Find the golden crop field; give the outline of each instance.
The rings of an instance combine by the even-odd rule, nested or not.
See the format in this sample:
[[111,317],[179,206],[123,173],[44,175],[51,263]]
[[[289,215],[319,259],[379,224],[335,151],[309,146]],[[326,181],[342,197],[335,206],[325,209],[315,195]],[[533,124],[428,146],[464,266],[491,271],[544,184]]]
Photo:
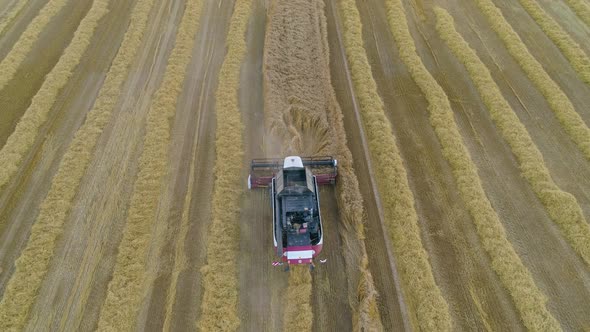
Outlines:
[[[583,0],[0,0],[0,331],[186,331],[552,331],[589,331],[590,327],[590,2]],[[331,156],[338,160],[337,183],[319,187],[324,250],[314,259],[315,267],[281,265],[273,247],[273,221],[270,190],[247,188],[252,158],[280,158],[291,156]]]

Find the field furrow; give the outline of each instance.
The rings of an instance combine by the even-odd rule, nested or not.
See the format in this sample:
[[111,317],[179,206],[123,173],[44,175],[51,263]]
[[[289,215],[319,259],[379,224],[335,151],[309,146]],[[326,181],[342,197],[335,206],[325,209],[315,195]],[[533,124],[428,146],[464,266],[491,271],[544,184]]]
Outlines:
[[[128,0],[0,0],[0,289],[0,331],[302,331],[467,331],[586,330],[590,325],[590,46],[590,2],[584,0]],[[253,158],[281,159],[291,155],[306,157],[329,156],[338,161],[334,185],[321,185],[316,193],[321,217],[321,252],[312,252],[313,262],[285,263],[273,247],[273,192],[250,185],[249,176],[263,171],[251,165]],[[309,229],[290,208],[305,206],[306,189],[292,186],[291,172],[285,172],[288,200],[286,223],[300,235],[289,239],[289,251],[298,249]]]
[[[26,61],[23,61],[12,78],[0,92],[0,109],[2,109],[0,125],[0,146],[4,146],[8,138],[13,132],[18,122],[30,105],[33,99],[45,81],[46,76],[50,73],[62,56],[64,51],[71,42],[77,29],[93,3],[91,0],[83,0],[79,1],[69,1],[64,8],[57,13],[41,32],[37,39],[32,44],[32,48],[26,55]],[[10,53],[13,49],[13,43],[20,42],[21,32],[29,29],[31,22],[26,19],[33,19],[44,3],[33,2],[27,9],[27,13],[15,23],[15,27],[9,30],[5,38],[0,39],[0,52],[5,51],[0,56]]]
[[529,14],[537,23],[549,38],[557,45],[564,55],[569,61],[580,77],[585,83],[590,85],[590,59],[577,42],[575,42],[571,36],[537,3],[537,0],[518,0]]
[[502,40],[505,46],[513,57],[514,57],[530,79],[546,98],[556,116],[562,124],[565,130],[583,153],[590,161],[590,129],[581,117],[576,111],[570,100],[529,51],[523,42],[503,16],[501,11],[494,4],[491,0],[476,0],[477,4],[488,20],[494,30]]
[[63,231],[64,223],[70,210],[81,179],[87,167],[99,136],[110,119],[114,105],[118,99],[121,85],[126,77],[131,61],[133,61],[147,25],[147,19],[154,1],[147,0],[138,2],[132,15],[131,23],[99,95],[85,122],[77,132],[54,177],[48,194],[41,206],[37,220],[32,228],[29,242],[15,263],[16,269],[7,286],[0,304],[1,329],[21,329],[25,323],[42,281],[47,271],[58,240]]
[[523,175],[531,185],[553,219],[561,228],[564,234],[572,246],[586,262],[590,264],[590,228],[575,197],[559,188],[553,180],[545,164],[543,157],[527,131],[502,95],[498,87],[493,80],[489,71],[462,37],[455,31],[453,18],[444,9],[438,8],[437,13],[438,21],[437,28],[442,37],[462,63],[466,66],[469,73],[491,114],[493,119],[512,149],[519,162]]
[[[199,26],[201,0],[194,0],[186,3],[172,52],[169,57],[163,80],[153,99],[151,107],[148,113],[142,151],[139,161],[139,168],[130,205],[126,223],[115,266],[105,302],[102,308],[98,326],[98,330],[133,329],[137,318],[137,310],[144,296],[144,291],[152,281],[149,275],[149,259],[148,249],[156,236],[153,225],[158,223],[157,209],[167,169],[171,122],[175,115],[177,99],[181,92],[187,68],[191,58],[194,37]],[[160,254],[156,249],[156,257]]]
[[2,189],[18,170],[25,155],[34,143],[40,128],[47,120],[49,113],[57,98],[59,93],[67,83],[89,46],[93,35],[100,19],[108,13],[108,0],[96,0],[76,31],[72,40],[55,66],[46,77],[41,87],[32,100],[30,105],[18,122],[14,131],[8,138],[5,144],[0,151],[0,163],[4,165],[0,177],[0,189]]
[[387,0],[388,14],[388,19],[402,59],[406,64],[412,76],[421,89],[429,103],[430,120],[441,142],[443,154],[453,169],[457,184],[460,191],[479,232],[483,244],[491,258],[495,270],[504,284],[511,294],[525,324],[530,330],[560,330],[559,324],[545,306],[546,298],[536,285],[529,271],[525,267],[506,236],[505,230],[496,212],[493,208],[483,189],[477,170],[459,132],[447,95],[426,68],[416,52],[416,48],[408,27],[404,8],[400,0]]
[[50,0],[43,8],[27,28],[21,36],[18,42],[13,46],[11,51],[7,55],[0,63],[0,70],[3,74],[0,77],[0,90],[4,89],[7,84],[15,75],[19,67],[33,47],[33,45],[47,25],[60,10],[65,7],[65,6],[69,0]]
[[[380,180],[378,186],[383,204],[385,219],[401,273],[403,289],[408,301],[413,326],[428,329],[451,330],[451,322],[448,311],[448,306],[434,280],[428,258],[421,241],[413,195],[409,187],[406,173],[390,126],[385,116],[383,103],[377,93],[377,88],[363,47],[360,17],[357,9],[353,1],[343,1],[341,5],[344,33],[344,43],[361,110],[362,117],[368,140],[369,149],[376,169],[375,174]],[[417,280],[415,276],[423,276]]]
[[27,4],[28,0],[17,0],[14,4],[5,11],[0,14],[0,36],[2,36],[6,28],[11,22],[22,10]]

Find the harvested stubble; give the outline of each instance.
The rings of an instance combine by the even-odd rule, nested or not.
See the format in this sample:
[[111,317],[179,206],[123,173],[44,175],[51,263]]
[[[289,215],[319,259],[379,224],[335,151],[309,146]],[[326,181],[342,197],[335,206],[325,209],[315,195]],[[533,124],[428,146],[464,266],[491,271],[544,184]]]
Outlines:
[[252,4],[252,0],[236,0],[227,37],[227,53],[220,70],[218,87],[216,93],[216,154],[214,191],[212,201],[212,219],[207,238],[207,264],[201,269],[203,276],[203,297],[201,305],[201,316],[197,327],[203,331],[233,331],[239,327],[240,321],[237,313],[238,301],[237,262],[237,253],[239,249],[239,229],[240,197],[243,192],[243,187],[241,175],[243,162],[243,127],[238,99],[240,68],[246,53],[246,31]]
[[493,119],[503,136],[510,146],[519,163],[522,174],[528,181],[554,221],[560,226],[568,241],[590,266],[590,226],[586,220],[580,207],[574,196],[560,189],[553,180],[546,166],[542,155],[534,143],[528,132],[499,90],[488,69],[479,58],[475,52],[454,28],[454,21],[450,14],[440,7],[434,9],[437,17],[437,31],[455,55],[466,67]]
[[590,160],[590,130],[581,117],[575,110],[573,105],[566,95],[544,69],[540,63],[534,58],[520,38],[505,19],[499,8],[497,8],[491,0],[475,0],[481,10],[487,18],[494,31],[496,32],[505,45],[509,52],[516,60],[528,77],[544,96],[558,119],[565,130],[583,153],[588,160]]
[[408,183],[407,174],[397,146],[396,140],[384,111],[384,105],[377,92],[377,87],[363,45],[360,15],[353,0],[342,0],[340,4],[344,29],[344,43],[366,133],[371,156],[374,160],[375,173],[379,179],[378,191],[382,200],[386,224],[400,271],[405,298],[409,301],[409,312],[415,329],[443,331],[451,331],[451,321],[448,306],[435,282],[427,254],[422,244],[413,195]]
[[368,257],[365,244],[365,232],[364,228],[365,218],[363,198],[360,192],[358,180],[354,172],[352,153],[348,147],[342,112],[338,104],[333,87],[329,84],[331,80],[329,68],[330,58],[328,38],[327,23],[323,1],[317,1],[318,12],[322,13],[319,17],[322,39],[322,49],[324,56],[325,87],[328,100],[328,106],[326,110],[327,119],[331,126],[331,133],[330,137],[334,137],[331,151],[339,163],[339,177],[336,188],[336,198],[339,210],[340,222],[346,227],[340,227],[340,235],[345,248],[344,255],[350,290],[356,289],[356,292],[349,291],[349,301],[353,316],[353,331],[365,331],[370,332],[383,330],[377,303],[378,295],[371,272],[368,265]]
[[28,26],[13,47],[0,64],[0,88],[1,91],[12,78],[13,78],[17,71],[19,66],[23,63],[41,33],[54,16],[65,6],[68,0],[50,0]]
[[202,4],[202,0],[189,0],[186,4],[181,22],[177,32],[174,46],[168,59],[164,78],[154,96],[147,116],[146,131],[143,141],[143,148],[139,161],[140,165],[135,183],[122,241],[120,243],[112,279],[109,283],[107,296],[101,310],[98,326],[99,331],[133,330],[144,292],[147,287],[146,267],[149,248],[152,241],[153,224],[156,220],[158,207],[164,180],[168,167],[168,157],[171,121],[175,116],[177,99],[181,92],[190,60],[198,28]]
[[48,270],[58,239],[63,232],[65,222],[71,209],[73,200],[101,133],[111,117],[112,112],[119,98],[122,85],[127,76],[131,64],[138,50],[147,27],[148,17],[155,0],[138,0],[131,15],[129,26],[119,50],[113,62],[93,108],[88,114],[85,122],[75,135],[70,146],[62,159],[47,196],[41,205],[37,220],[32,228],[30,237],[26,247],[15,264],[16,269],[7,286],[0,307],[0,330],[22,330],[41,283]]
[[586,0],[565,0],[569,6],[584,23],[589,27],[590,27],[590,4],[586,2],[584,1]]
[[590,84],[590,59],[581,48],[579,44],[572,39],[569,35],[551,16],[546,13],[536,0],[519,0],[521,4],[529,14],[536,22],[550,39],[554,42],[568,60],[576,72],[586,84]]
[[0,18],[0,36],[2,35],[7,26],[21,11],[25,6],[27,4],[28,0],[18,0],[18,2],[13,5],[5,15]]
[[14,131],[0,151],[0,164],[4,166],[0,171],[0,189],[2,189],[19,168],[24,156],[34,143],[39,129],[46,121],[49,113],[56,100],[61,89],[65,86],[87,49],[100,19],[108,13],[108,0],[96,0],[76,31],[72,40],[55,66],[47,76],[40,89],[33,98],[29,107],[16,126]]
[[501,221],[493,208],[484,191],[475,166],[464,143],[455,120],[447,95],[424,65],[417,53],[413,38],[410,33],[404,8],[401,0],[386,0],[387,17],[402,60],[429,103],[430,121],[441,144],[443,155],[450,165],[461,195],[475,223],[476,228],[486,252],[490,255],[493,268],[512,297],[524,323],[531,331],[560,331],[560,325],[545,307],[546,298],[536,286],[530,273],[523,264],[508,239]]

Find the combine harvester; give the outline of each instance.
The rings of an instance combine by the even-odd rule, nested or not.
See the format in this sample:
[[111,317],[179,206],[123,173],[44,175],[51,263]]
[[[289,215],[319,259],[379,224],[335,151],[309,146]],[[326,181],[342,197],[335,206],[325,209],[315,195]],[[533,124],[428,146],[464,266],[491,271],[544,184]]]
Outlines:
[[308,157],[290,156],[283,159],[254,159],[251,164],[251,170],[248,180],[248,188],[270,187],[270,192],[273,215],[273,242],[276,253],[287,266],[285,270],[288,271],[290,265],[309,264],[310,270],[314,268],[313,258],[321,252],[323,243],[323,231],[320,210],[318,185],[329,184],[334,184],[337,176],[337,160],[330,157]]

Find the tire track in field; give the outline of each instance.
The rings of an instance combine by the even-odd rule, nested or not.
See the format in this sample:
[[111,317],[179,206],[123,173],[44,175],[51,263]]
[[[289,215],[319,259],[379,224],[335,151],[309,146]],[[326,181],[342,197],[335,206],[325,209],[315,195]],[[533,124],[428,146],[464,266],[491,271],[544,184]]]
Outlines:
[[[136,171],[138,155],[141,150],[141,138],[152,94],[160,83],[175,31],[175,24],[181,6],[172,2],[161,2],[151,15],[149,29],[132,66],[137,69],[138,75],[132,73],[121,88],[122,95],[129,96],[115,106],[112,119],[118,119],[108,124],[99,140],[91,162],[86,173],[81,182],[78,197],[74,202],[70,220],[77,221],[69,224],[64,233],[63,239],[53,259],[52,269],[46,278],[40,293],[43,300],[37,302],[35,307],[39,316],[38,320],[32,320],[29,329],[36,330],[49,323],[69,329],[78,329],[84,319],[90,315],[98,315],[95,311],[100,310],[106,286],[112,272],[114,256],[125,219],[132,186]],[[105,276],[105,269],[110,274]]]
[[[240,219],[240,247],[239,274],[240,292],[239,297],[240,331],[277,331],[282,329],[282,313],[288,274],[282,272],[282,267],[274,267],[270,264],[278,258],[272,248],[272,212],[270,208],[271,198],[267,189],[247,191],[242,197]],[[245,128],[245,147],[243,179],[248,179],[250,161],[254,158],[265,157],[264,141],[265,133],[263,83],[263,61],[267,20],[267,8],[264,0],[258,0],[254,3],[247,34],[247,54],[243,65],[240,86],[240,107]]]
[[240,324],[238,313],[238,274],[237,261],[239,252],[239,232],[240,198],[244,189],[241,177],[243,154],[243,126],[239,106],[239,95],[240,69],[246,53],[246,31],[251,11],[252,0],[237,0],[231,17],[227,40],[227,52],[220,70],[218,87],[215,94],[216,102],[216,139],[215,182],[212,201],[212,219],[207,238],[207,264],[200,269],[203,276],[203,295],[201,303],[201,312],[197,327],[203,330],[236,330]]
[[[401,59],[388,26],[384,4],[380,1],[357,2],[362,19],[364,43],[380,97],[383,98],[387,117],[399,142],[400,151],[407,169],[409,182],[415,197],[422,238],[430,259],[435,279],[449,305],[449,309],[456,328],[470,330],[484,325],[488,320],[495,329],[517,329],[521,322],[509,296],[491,268],[490,261],[480,242],[479,237],[456,186],[451,170],[441,152],[437,137],[428,120],[427,103],[419,88],[412,79]],[[379,266],[379,261],[373,258],[372,265]],[[488,308],[500,308],[489,313]]]
[[52,178],[58,167],[60,161],[68,147],[76,130],[83,122],[99,91],[112,60],[115,56],[125,30],[132,2],[128,3],[117,2],[101,23],[97,29],[89,48],[69,81],[60,94],[50,113],[48,121],[41,128],[35,143],[23,162],[23,166],[15,175],[14,179],[0,194],[0,266],[5,272],[0,275],[0,295],[14,269],[14,261],[26,243],[30,228],[36,219],[40,206],[50,187]]
[[0,189],[4,186],[14,175],[22,163],[23,159],[36,140],[40,128],[47,120],[50,112],[58,97],[59,93],[68,82],[89,46],[99,21],[108,13],[108,0],[96,0],[86,15],[81,21],[70,43],[65,49],[54,68],[49,72],[39,90],[32,99],[31,103],[0,151],[0,162],[4,167],[0,174]]
[[59,238],[63,233],[65,223],[81,180],[89,164],[91,155],[95,148],[100,135],[111,118],[113,108],[120,95],[120,89],[127,75],[129,67],[134,59],[148,23],[147,21],[154,0],[140,0],[134,9],[130,26],[126,33],[120,49],[111,66],[100,93],[81,128],[77,132],[60,165],[57,173],[53,178],[51,188],[41,207],[37,221],[33,227],[27,245],[16,262],[16,270],[8,284],[0,305],[0,328],[5,329],[11,328],[22,329],[48,269]]
[[544,96],[565,130],[583,153],[590,161],[590,130],[568,97],[543,67],[539,61],[531,54],[531,52],[504,16],[504,12],[499,8],[490,0],[476,0],[477,4],[486,17],[493,29],[503,41],[505,46],[523,69],[529,78],[541,92]]
[[48,0],[28,0],[25,7],[23,9],[5,29],[4,33],[0,34],[0,59],[4,59],[13,46],[18,40],[21,35],[26,29],[29,24],[35,17]]
[[[358,179],[362,179],[359,183],[359,188],[363,198],[366,216],[365,241],[369,267],[374,280],[374,286],[377,290],[377,308],[365,308],[379,311],[383,330],[410,330],[410,323],[405,302],[402,293],[397,267],[393,258],[391,245],[388,241],[386,227],[383,220],[384,216],[376,185],[358,104],[355,94],[342,39],[341,26],[341,21],[334,1],[327,1],[326,7],[328,30],[328,39],[330,50],[330,61],[332,85],[338,102],[341,107],[347,139],[347,144],[354,158],[354,169]],[[372,291],[367,289],[367,293]]]
[[550,16],[545,11],[536,0],[519,0],[520,3],[539,26],[561,51],[568,60],[580,78],[588,85],[590,85],[590,59],[582,49],[578,43],[574,41],[572,37]]
[[[514,302],[520,313],[525,325],[530,329],[559,330],[560,325],[546,307],[547,299],[535,283],[529,270],[524,265],[507,237],[504,227],[483,188],[482,181],[471,155],[459,130],[448,97],[442,88],[427,69],[417,52],[414,40],[410,32],[407,17],[401,0],[386,0],[389,24],[403,62],[407,65],[412,77],[424,94],[429,104],[430,121],[442,146],[442,152],[453,170],[457,185],[476,226],[484,247],[491,258],[494,269],[512,296]],[[433,50],[424,38],[430,52],[434,55]]]
[[30,24],[4,59],[0,63],[0,70],[3,74],[0,77],[0,90],[3,90],[8,82],[13,78],[21,64],[22,64],[43,31],[56,14],[65,7],[69,0],[49,0],[49,1]]
[[353,79],[358,96],[363,121],[368,137],[368,144],[376,174],[380,179],[379,188],[380,196],[383,201],[384,218],[399,266],[403,289],[405,291],[411,325],[415,328],[450,330],[452,325],[448,305],[434,279],[431,266],[421,240],[414,195],[410,187],[406,169],[397,146],[397,138],[392,134],[390,125],[387,121],[383,103],[380,98],[363,43],[362,27],[360,15],[354,1],[342,1],[341,9],[344,26],[344,43]]
[[0,12],[0,36],[2,36],[6,27],[11,23],[14,18],[18,16],[26,5],[29,0],[17,0],[7,8],[4,11]]
[[[200,316],[200,305],[203,292],[200,268],[205,264],[206,255],[207,231],[211,221],[211,198],[213,190],[215,155],[215,92],[217,85],[219,72],[226,50],[226,36],[233,9],[234,2],[226,2],[221,5],[216,1],[206,1],[204,4],[200,30],[197,36],[188,78],[179,102],[174,126],[171,158],[175,176],[169,183],[168,192],[172,199],[168,221],[172,235],[170,236],[160,274],[156,280],[154,287],[171,287],[167,292],[159,291],[149,305],[148,316],[163,316],[165,330],[195,329]],[[150,318],[146,324],[151,327],[156,321]],[[166,270],[166,264],[174,267],[174,271]]]
[[[521,176],[516,159],[496,128],[462,65],[457,61],[441,39],[437,37],[432,7],[426,5],[427,21],[421,21],[416,14],[409,21],[413,30],[418,50],[425,63],[448,95],[455,110],[455,117],[466,144],[478,169],[486,194],[499,215],[508,237],[524,264],[531,273],[536,284],[548,299],[547,307],[564,329],[575,328],[587,322],[587,315],[579,309],[588,307],[588,268],[567,243],[526,180]],[[487,35],[492,54],[508,60],[498,60],[505,67],[495,72],[498,77],[510,77],[514,89],[523,96],[533,97],[534,103],[529,99],[512,97],[512,106],[519,110],[521,119],[526,119],[533,128],[540,124],[539,134],[542,142],[553,139],[553,130],[560,132],[566,139],[562,149],[571,149],[575,155],[566,159],[575,160],[581,158],[582,163],[577,168],[580,173],[588,172],[587,163],[579,151],[563,131],[551,111],[544,113],[547,108],[542,95],[536,91],[503,46],[475,4],[470,1],[457,1],[447,6],[456,11],[464,31],[471,28],[464,20],[479,21],[481,34]],[[515,93],[504,83],[504,93],[510,97]],[[498,316],[498,306],[491,306],[488,312]],[[529,105],[524,110],[520,101]],[[568,174],[571,179],[576,178],[575,174]],[[460,112],[462,103],[466,112]],[[567,283],[554,282],[568,279]],[[554,120],[545,121],[545,116]],[[581,182],[587,181],[580,177]]]
[[[4,147],[8,138],[14,130],[19,120],[28,108],[33,98],[37,93],[45,81],[46,77],[52,70],[61,58],[63,52],[70,43],[82,20],[87,13],[92,3],[92,0],[69,0],[63,9],[59,11],[51,21],[39,32],[39,36],[30,45],[30,51],[24,54],[15,54],[14,50],[0,63],[0,67],[7,66],[7,62],[12,60],[8,57],[18,57],[21,65],[11,67],[10,70],[15,70],[14,76],[0,90],[0,141],[0,147]],[[0,68],[2,80],[8,79],[10,73],[4,69]],[[13,49],[19,46],[19,42],[28,36],[23,34]],[[4,187],[6,179],[1,178],[0,187]]]

